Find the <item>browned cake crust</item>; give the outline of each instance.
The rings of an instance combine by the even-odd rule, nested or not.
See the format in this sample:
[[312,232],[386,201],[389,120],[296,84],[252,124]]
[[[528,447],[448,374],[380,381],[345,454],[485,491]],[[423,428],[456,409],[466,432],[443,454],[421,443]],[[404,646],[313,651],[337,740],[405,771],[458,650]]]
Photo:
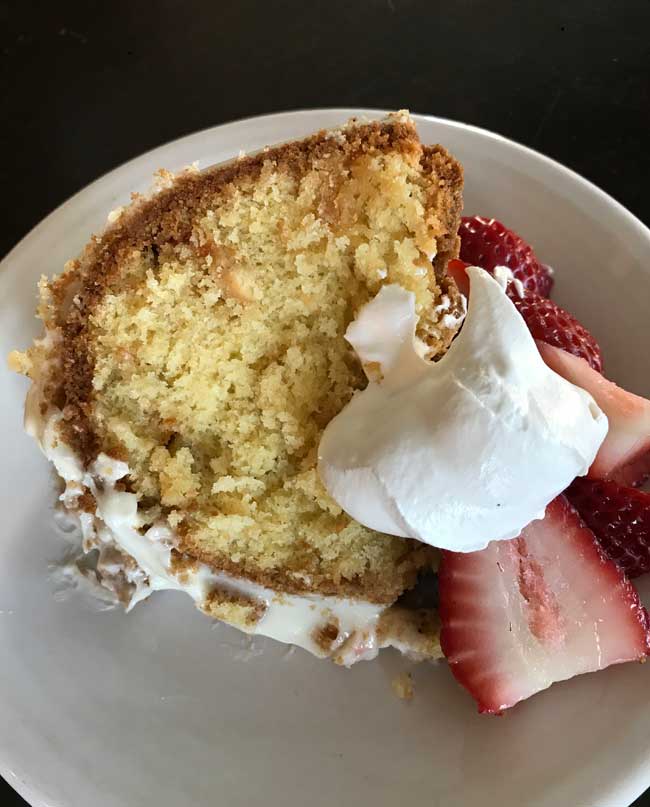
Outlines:
[[459,162],[453,158],[447,150],[441,145],[424,146],[422,164],[424,170],[438,176],[441,193],[441,197],[438,204],[439,216],[442,223],[442,231],[438,239],[438,251],[433,260],[434,269],[439,280],[445,284],[450,283],[445,274],[447,265],[450,260],[458,257],[460,246],[460,239],[458,232],[463,204],[462,192],[463,188],[463,169]]

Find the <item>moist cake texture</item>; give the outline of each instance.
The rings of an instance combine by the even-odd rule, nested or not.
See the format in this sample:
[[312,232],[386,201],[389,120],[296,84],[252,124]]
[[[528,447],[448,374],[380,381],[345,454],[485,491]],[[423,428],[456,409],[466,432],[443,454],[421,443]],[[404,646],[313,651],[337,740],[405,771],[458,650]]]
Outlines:
[[[172,562],[179,574],[200,562],[215,570],[287,594],[311,593],[389,604],[414,583],[419,570],[436,564],[435,551],[412,541],[373,532],[348,517],[325,492],[316,472],[317,448],[324,427],[367,382],[363,369],[343,335],[356,313],[385,283],[396,283],[415,294],[419,318],[418,333],[433,360],[444,353],[461,322],[465,303],[444,269],[457,252],[462,182],[461,166],[440,146],[422,147],[410,118],[401,112],[382,122],[357,123],[203,171],[188,170],[175,177],[162,172],[160,191],[112,215],[113,223],[55,278],[41,281],[39,313],[47,335],[24,354],[13,354],[12,364],[34,380],[33,403],[44,420],[56,413],[56,441],[88,468],[102,455],[127,463],[129,474],[117,482],[117,489],[137,495],[139,531],[163,524],[173,536]],[[259,605],[216,587],[202,605],[209,613],[237,624],[259,618]],[[86,489],[71,506],[93,512],[94,494]]]

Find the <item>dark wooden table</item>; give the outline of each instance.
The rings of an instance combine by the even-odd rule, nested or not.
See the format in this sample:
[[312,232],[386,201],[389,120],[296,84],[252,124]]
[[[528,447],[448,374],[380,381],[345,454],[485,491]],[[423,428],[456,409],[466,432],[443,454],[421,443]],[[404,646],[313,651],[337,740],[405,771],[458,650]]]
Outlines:
[[[644,185],[650,178],[649,120],[650,98],[650,1],[642,0],[566,0],[562,3],[532,0],[310,0],[229,0],[115,0],[100,2],[10,0],[0,3],[1,74],[0,183],[11,203],[3,209],[0,254],[4,254],[47,213],[96,177],[146,150],[193,131],[241,117],[289,109],[331,106],[407,108],[484,126],[551,155],[601,186],[650,224],[650,195]],[[1,780],[3,804],[25,804]],[[636,805],[650,805],[648,793]]]

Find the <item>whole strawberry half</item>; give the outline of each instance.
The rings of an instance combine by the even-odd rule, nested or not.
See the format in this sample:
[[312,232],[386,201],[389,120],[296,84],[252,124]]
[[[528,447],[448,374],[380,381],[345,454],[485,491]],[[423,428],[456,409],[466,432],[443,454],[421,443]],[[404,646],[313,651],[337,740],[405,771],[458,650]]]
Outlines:
[[462,217],[459,233],[461,244],[459,258],[470,265],[478,266],[492,273],[496,266],[507,266],[511,271],[514,278],[522,283],[525,290],[545,297],[549,296],[553,283],[552,273],[549,267],[541,263],[537,258],[531,246],[517,234],[495,219],[482,216]]
[[586,390],[594,399],[599,408],[607,415],[609,425],[608,432],[589,471],[589,478],[612,480],[624,485],[639,485],[650,471],[650,401],[621,388],[594,370],[585,360],[538,340],[537,345],[543,359],[550,368],[570,382]]
[[[602,372],[603,368],[602,352],[597,342],[584,326],[570,314],[549,299],[532,292],[527,292],[522,298],[513,283],[509,283],[506,292],[513,303],[526,322],[528,328],[534,338],[555,346],[586,360],[597,372]],[[469,281],[465,270],[469,264],[459,259],[449,261],[447,272],[455,281],[460,291],[467,297],[469,296]]]
[[566,492],[568,498],[595,535],[599,543],[609,557],[631,578],[650,572],[650,493],[619,485],[616,482],[578,478],[572,484]]
[[468,553],[443,552],[439,575],[441,646],[454,676],[477,701],[480,712],[499,713],[558,681],[618,663],[646,658],[650,651],[650,633],[647,614],[639,601],[638,594],[621,569],[603,553],[594,536],[564,496],[559,496],[547,507],[545,517],[528,525],[517,539],[490,543],[483,551]]

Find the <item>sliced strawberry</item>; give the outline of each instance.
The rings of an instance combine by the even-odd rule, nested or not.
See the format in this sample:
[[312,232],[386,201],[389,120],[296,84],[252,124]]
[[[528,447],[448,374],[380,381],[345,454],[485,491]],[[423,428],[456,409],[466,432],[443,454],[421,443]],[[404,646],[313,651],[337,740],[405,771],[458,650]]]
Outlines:
[[[602,355],[599,345],[591,334],[571,315],[552,301],[532,292],[526,293],[522,298],[512,283],[509,283],[506,291],[509,297],[525,321],[529,330],[534,338],[563,349],[588,361],[595,370],[602,372],[603,366]],[[469,281],[466,273],[467,263],[458,259],[449,262],[447,272],[455,281],[460,291],[468,298],[469,292]]]
[[593,369],[601,373],[603,369],[603,363],[601,349],[592,335],[574,317],[550,300],[531,293],[522,298],[512,294],[510,296],[515,306],[524,319],[533,337],[546,343],[562,349],[587,361]]
[[650,572],[650,494],[633,488],[621,486],[615,482],[577,478],[565,493],[587,525],[594,533],[599,543],[609,557],[631,578]]
[[479,712],[498,713],[559,681],[625,661],[640,660],[650,653],[650,624],[635,589],[615,563],[606,558],[593,535],[563,495],[548,505],[545,517],[528,525],[516,539],[491,543],[485,550],[471,553],[444,552],[439,574],[441,645],[455,677],[478,702]]
[[650,476],[650,443],[648,443],[645,451],[641,450],[637,457],[616,470],[612,477],[612,479],[622,486],[637,487],[643,484]]
[[639,483],[650,466],[650,401],[622,389],[602,376],[588,365],[584,360],[557,348],[538,341],[538,347],[543,359],[550,368],[569,381],[590,393],[601,410],[607,415],[609,422],[608,433],[589,472],[589,477],[599,479],[610,479],[626,485]]
[[547,298],[553,285],[552,272],[549,267],[539,262],[531,246],[517,234],[495,219],[481,216],[462,217],[459,234],[461,240],[460,259],[470,265],[476,265],[492,273],[496,266],[505,266],[510,269],[515,279],[520,281],[527,292],[531,292]]

